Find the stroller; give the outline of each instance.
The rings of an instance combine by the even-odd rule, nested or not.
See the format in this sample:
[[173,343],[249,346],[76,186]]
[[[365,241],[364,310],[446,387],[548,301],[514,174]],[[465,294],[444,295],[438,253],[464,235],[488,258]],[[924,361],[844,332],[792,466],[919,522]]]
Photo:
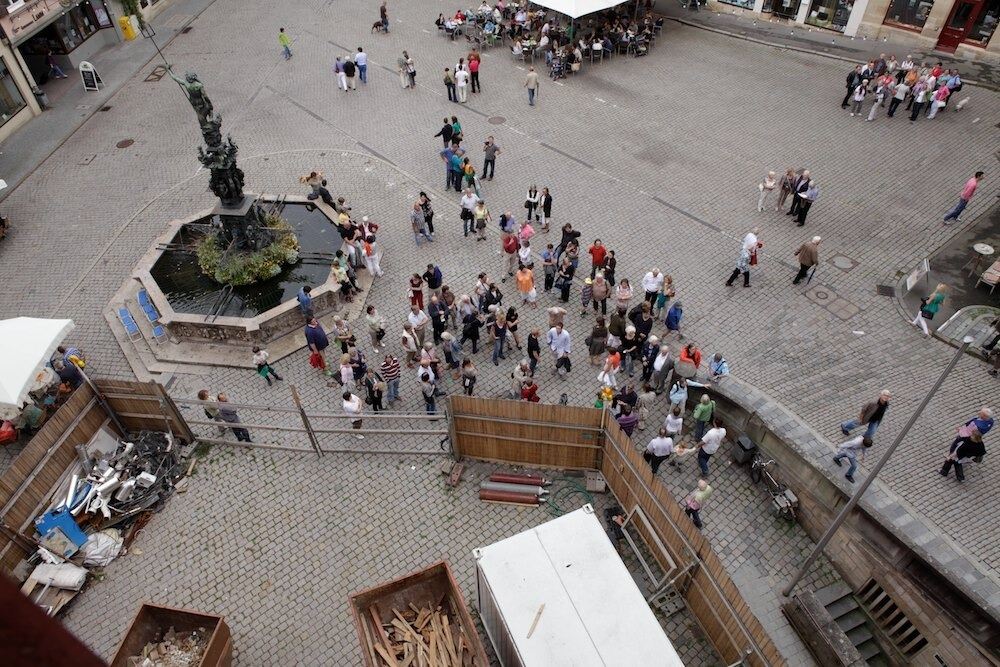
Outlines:
[[555,56],[552,60],[550,67],[550,77],[554,80],[566,78],[565,66],[564,61],[561,57]]

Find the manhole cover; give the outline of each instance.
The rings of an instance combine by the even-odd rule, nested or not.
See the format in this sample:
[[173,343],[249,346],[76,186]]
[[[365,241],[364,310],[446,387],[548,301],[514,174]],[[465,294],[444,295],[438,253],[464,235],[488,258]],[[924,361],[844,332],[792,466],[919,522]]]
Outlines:
[[497,125],[505,123],[505,117],[501,116],[493,116],[488,118],[488,122],[491,124]]
[[880,284],[876,286],[876,292],[878,296],[895,297],[895,288],[890,285],[884,285]]
[[845,271],[849,271],[857,266],[857,262],[849,257],[842,255],[835,255],[829,261],[837,268]]
[[117,142],[116,147],[120,149],[126,148],[134,144],[134,139],[125,139]]

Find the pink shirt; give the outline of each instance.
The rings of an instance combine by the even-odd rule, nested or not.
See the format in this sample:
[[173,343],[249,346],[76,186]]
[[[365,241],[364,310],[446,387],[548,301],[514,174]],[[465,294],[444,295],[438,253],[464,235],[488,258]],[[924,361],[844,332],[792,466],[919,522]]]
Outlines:
[[959,198],[969,201],[977,189],[978,184],[978,180],[974,177],[968,180],[965,185]]

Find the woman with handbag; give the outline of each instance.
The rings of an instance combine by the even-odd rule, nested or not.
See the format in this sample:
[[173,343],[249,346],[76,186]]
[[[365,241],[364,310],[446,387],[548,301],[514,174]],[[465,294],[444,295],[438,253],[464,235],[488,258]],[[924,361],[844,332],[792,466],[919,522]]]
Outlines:
[[911,323],[915,326],[920,327],[926,337],[930,335],[926,321],[933,319],[935,315],[939,310],[946,297],[947,287],[945,284],[938,284],[934,291],[929,295],[921,300],[921,307]]

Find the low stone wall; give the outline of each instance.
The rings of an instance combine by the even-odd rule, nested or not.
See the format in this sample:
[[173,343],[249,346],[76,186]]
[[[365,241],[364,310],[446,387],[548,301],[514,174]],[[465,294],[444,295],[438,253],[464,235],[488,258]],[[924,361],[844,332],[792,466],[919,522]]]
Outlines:
[[[916,664],[936,664],[935,653],[947,664],[998,664],[1000,641],[1000,587],[951,544],[929,526],[877,479],[828,545],[826,555],[855,591],[874,578],[927,640],[927,646],[909,657]],[[746,434],[779,465],[775,473],[800,499],[799,521],[813,539],[817,540],[849,498],[851,487],[829,464],[835,446],[803,423],[797,415],[749,385],[730,376],[716,387],[706,388],[717,403],[719,415],[734,441],[739,434]],[[690,392],[691,408],[701,395],[702,390]]]

